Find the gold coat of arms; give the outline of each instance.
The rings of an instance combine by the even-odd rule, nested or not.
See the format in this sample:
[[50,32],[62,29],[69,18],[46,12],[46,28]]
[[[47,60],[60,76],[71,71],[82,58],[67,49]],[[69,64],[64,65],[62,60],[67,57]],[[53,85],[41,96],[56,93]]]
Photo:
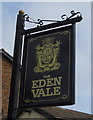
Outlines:
[[58,70],[60,67],[60,63],[58,63],[57,59],[59,54],[60,48],[60,44],[61,44],[60,40],[55,42],[53,42],[53,39],[55,38],[47,38],[43,41],[43,45],[40,45],[40,44],[36,46],[36,57],[37,65],[34,69],[34,73],[35,71],[36,73],[49,71]]

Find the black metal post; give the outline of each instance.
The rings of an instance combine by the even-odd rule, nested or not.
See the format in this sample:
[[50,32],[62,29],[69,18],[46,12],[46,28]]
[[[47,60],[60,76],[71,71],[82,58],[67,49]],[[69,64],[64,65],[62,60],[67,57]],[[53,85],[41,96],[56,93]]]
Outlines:
[[12,74],[11,79],[10,94],[9,102],[8,115],[7,120],[16,120],[17,113],[18,103],[18,94],[19,90],[20,74],[21,60],[22,44],[23,35],[21,34],[24,29],[24,12],[21,10],[20,10],[18,15],[17,18],[16,33],[15,39],[14,54],[13,59]]

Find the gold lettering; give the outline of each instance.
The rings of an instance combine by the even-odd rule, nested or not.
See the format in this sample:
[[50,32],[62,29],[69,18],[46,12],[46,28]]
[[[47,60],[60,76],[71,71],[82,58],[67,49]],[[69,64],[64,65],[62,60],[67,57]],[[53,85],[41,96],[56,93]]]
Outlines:
[[37,86],[38,80],[34,80],[36,81],[32,81],[32,88],[38,88],[38,84]]
[[39,97],[51,96],[60,95],[61,93],[61,85],[62,75],[61,77],[47,78],[50,76],[45,76],[47,77],[39,80],[36,80],[32,81],[32,88],[31,92],[32,92],[34,98]]
[[54,78],[54,85],[56,86],[57,85],[61,85],[61,81],[62,77],[60,77],[56,78],[58,77]]
[[31,90],[32,92],[34,97],[36,98],[38,94],[39,90],[40,89],[35,89],[37,90]]
[[52,96],[53,95],[52,91],[50,94],[50,88],[46,88],[46,96]]
[[53,78],[49,78],[48,80],[47,78],[47,86],[53,86]]
[[50,75],[46,75],[42,77],[45,78],[43,79],[50,78]]
[[45,86],[46,85],[46,81],[43,79],[41,80],[39,80],[39,88],[41,88]]
[[55,87],[53,88],[54,90],[54,95],[60,95],[60,87]]
[[39,97],[43,96],[44,97],[45,96],[44,89],[39,89],[39,93],[37,97]]

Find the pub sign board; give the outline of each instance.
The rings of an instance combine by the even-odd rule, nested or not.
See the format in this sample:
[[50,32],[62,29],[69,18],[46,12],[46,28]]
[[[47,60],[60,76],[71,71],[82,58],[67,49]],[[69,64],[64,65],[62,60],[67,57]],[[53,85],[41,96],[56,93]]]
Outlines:
[[74,104],[75,100],[74,101],[75,94],[74,96],[75,90],[75,44],[74,33],[74,29],[73,25],[69,25],[69,26],[59,28],[52,30],[45,31],[43,32],[37,33],[30,35],[26,35],[25,38],[24,48],[23,57],[22,74],[21,83],[20,98],[20,102],[19,106],[22,107],[28,107],[26,108],[33,107],[51,106],[66,105],[70,105]]

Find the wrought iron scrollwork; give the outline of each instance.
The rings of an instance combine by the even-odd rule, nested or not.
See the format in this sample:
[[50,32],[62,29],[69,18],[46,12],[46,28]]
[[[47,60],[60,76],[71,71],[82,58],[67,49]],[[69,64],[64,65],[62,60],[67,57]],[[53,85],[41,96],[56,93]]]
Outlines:
[[42,24],[39,18],[36,22],[34,19],[33,19],[27,14],[24,15],[25,21],[32,23],[38,24],[42,25],[43,23]]
[[81,13],[80,12],[76,12],[73,10],[70,12],[71,14],[69,17],[65,14],[64,13],[61,17],[62,20],[61,21],[55,20],[45,20],[39,19],[36,21],[34,20],[27,14],[24,15],[25,21],[36,24],[39,26],[41,26],[45,23],[43,22],[54,22],[55,23],[68,20],[76,17],[82,17]]
[[64,20],[66,20],[76,17],[81,17],[82,16],[80,12],[76,12],[73,10],[69,13],[71,13],[71,16],[68,17],[66,14],[64,14],[60,17]]
[[40,19],[36,20],[38,21],[38,23],[40,26],[44,24],[42,20]]
[[68,18],[69,17],[65,14],[60,17],[64,20],[67,20]]

